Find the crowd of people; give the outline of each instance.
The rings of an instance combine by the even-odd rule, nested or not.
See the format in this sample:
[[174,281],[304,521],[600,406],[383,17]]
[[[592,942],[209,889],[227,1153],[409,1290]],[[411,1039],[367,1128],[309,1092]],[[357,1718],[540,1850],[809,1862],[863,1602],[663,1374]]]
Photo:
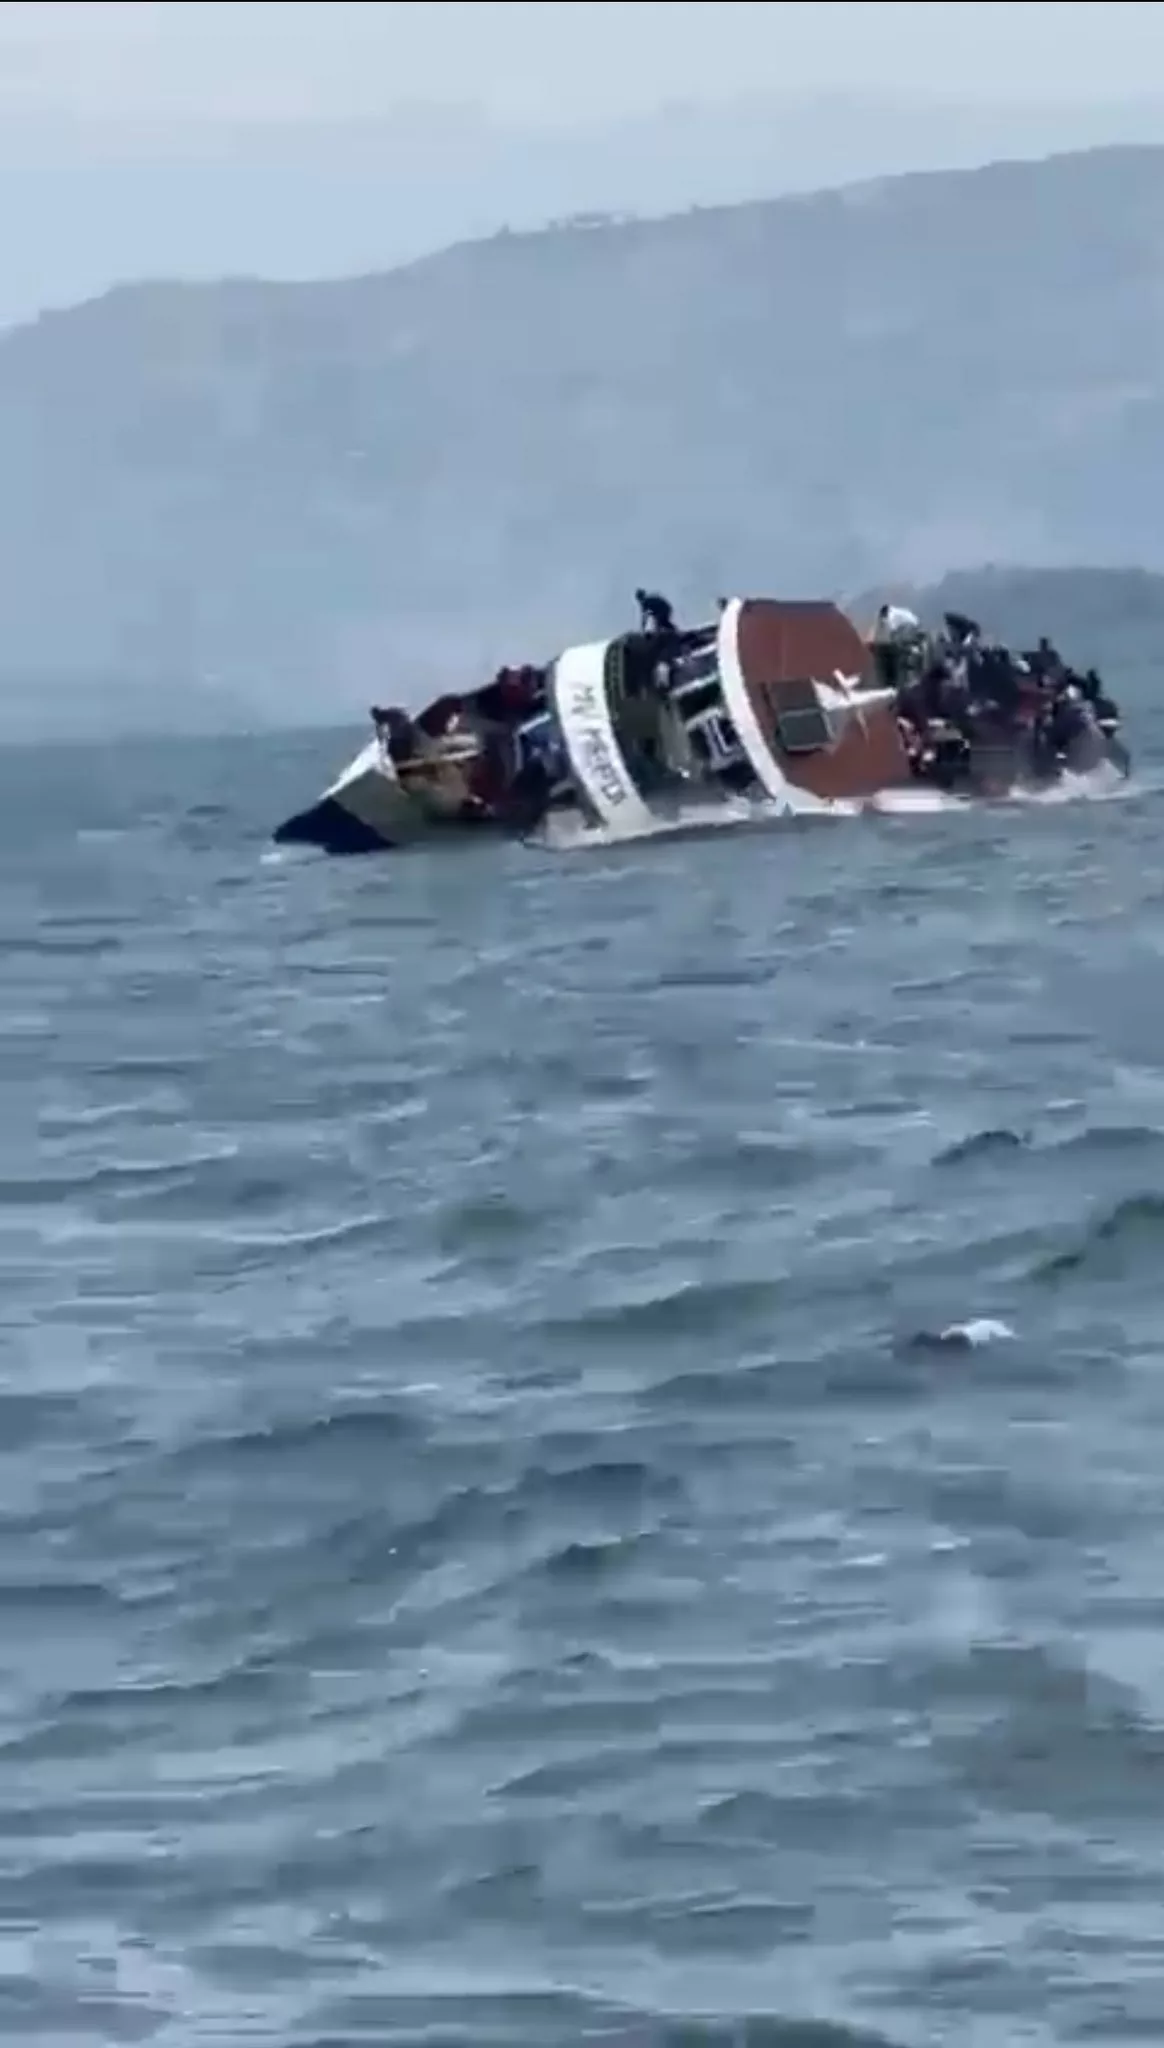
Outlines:
[[1022,734],[1028,739],[1035,767],[1053,771],[1091,727],[1110,737],[1121,717],[1096,668],[1075,671],[1045,636],[1031,649],[1019,653],[985,638],[978,622],[959,612],[946,612],[941,632],[928,632],[909,608],[885,603],[880,609],[871,637],[878,682],[896,690],[899,721],[909,754],[918,772],[956,764],[978,740]]
[[526,664],[499,668],[490,683],[466,695],[444,694],[416,715],[397,707],[372,706],[371,717],[379,739],[401,779],[431,808],[463,820],[538,812],[566,768],[560,735],[547,703],[547,670]]
[[[397,772],[416,792],[465,817],[486,812],[496,816],[539,812],[569,772],[562,736],[548,701],[548,670],[525,663],[500,667],[489,683],[463,696],[444,694],[417,715],[395,706],[372,706],[370,715],[378,737]],[[682,641],[671,602],[661,593],[640,589],[635,592],[642,635],[664,656]],[[655,676],[654,658],[648,665],[649,676]]]

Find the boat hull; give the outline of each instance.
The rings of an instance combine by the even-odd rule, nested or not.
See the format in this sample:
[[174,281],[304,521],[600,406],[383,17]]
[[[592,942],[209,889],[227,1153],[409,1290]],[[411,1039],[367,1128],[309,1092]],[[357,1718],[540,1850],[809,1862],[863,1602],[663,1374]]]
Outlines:
[[577,845],[769,817],[851,812],[920,785],[969,800],[991,800],[1102,772],[1126,778],[1131,762],[1118,736],[1081,709],[1065,755],[1047,757],[1037,706],[972,722],[910,724],[897,691],[880,682],[867,646],[849,618],[831,601],[736,599],[724,602],[716,622],[669,635],[627,634],[568,648],[544,669],[502,670],[493,683],[458,700],[441,698],[412,720],[401,712],[372,712],[378,732],[318,800],[277,827],[275,841],[343,855],[488,834]]
[[351,855],[407,846],[422,840],[481,830],[481,820],[453,814],[442,816],[404,787],[379,739],[370,741],[315,803],[284,821],[274,832],[275,844],[308,846],[333,855]]

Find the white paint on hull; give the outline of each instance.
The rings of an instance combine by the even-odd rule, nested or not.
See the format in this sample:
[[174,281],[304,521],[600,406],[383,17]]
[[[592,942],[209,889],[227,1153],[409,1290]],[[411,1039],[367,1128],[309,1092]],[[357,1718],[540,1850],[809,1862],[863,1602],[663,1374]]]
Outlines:
[[605,686],[606,658],[611,641],[572,646],[561,655],[551,670],[550,691],[573,776],[607,831],[616,834],[631,834],[650,830],[657,821],[639,793],[616,736]]
[[769,799],[781,809],[791,811],[794,807],[790,785],[762,730],[743,675],[738,646],[739,623],[743,607],[742,600],[733,598],[722,609],[717,631],[717,661],[724,704],[753,771]]
[[402,787],[390,757],[380,741],[374,738],[362,749],[324,793],[324,799],[335,802],[351,816],[390,846],[424,836],[433,828],[423,809]]

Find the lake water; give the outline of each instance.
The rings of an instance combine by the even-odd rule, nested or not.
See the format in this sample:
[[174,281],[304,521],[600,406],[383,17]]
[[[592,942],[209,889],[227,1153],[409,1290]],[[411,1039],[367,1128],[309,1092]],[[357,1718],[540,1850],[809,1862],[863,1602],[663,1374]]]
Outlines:
[[823,824],[561,857],[514,847],[345,862],[269,856],[267,830],[329,779],[355,740],[314,737],[0,755],[0,2034],[23,2043],[440,2044],[440,2048],[909,2048],[1158,2043],[1164,2032],[1164,850],[1159,778],[1119,801]]

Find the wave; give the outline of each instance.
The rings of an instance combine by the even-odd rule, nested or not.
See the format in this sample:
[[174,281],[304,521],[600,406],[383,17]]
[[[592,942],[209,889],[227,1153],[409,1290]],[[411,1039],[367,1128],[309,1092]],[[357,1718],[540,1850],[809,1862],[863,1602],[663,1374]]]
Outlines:
[[778,803],[765,799],[712,799],[686,804],[671,815],[623,828],[589,823],[575,813],[553,814],[528,837],[527,843],[554,853],[568,853],[720,831],[751,831],[802,825],[807,821],[850,820],[869,815],[902,818],[961,814],[1001,806],[1047,807],[1083,803],[1125,801],[1142,793],[1144,785],[1106,765],[1087,776],[1066,775],[1048,789],[1016,789],[995,800],[972,799],[920,785],[878,792],[864,798],[821,799],[803,791],[790,791],[791,801]]

